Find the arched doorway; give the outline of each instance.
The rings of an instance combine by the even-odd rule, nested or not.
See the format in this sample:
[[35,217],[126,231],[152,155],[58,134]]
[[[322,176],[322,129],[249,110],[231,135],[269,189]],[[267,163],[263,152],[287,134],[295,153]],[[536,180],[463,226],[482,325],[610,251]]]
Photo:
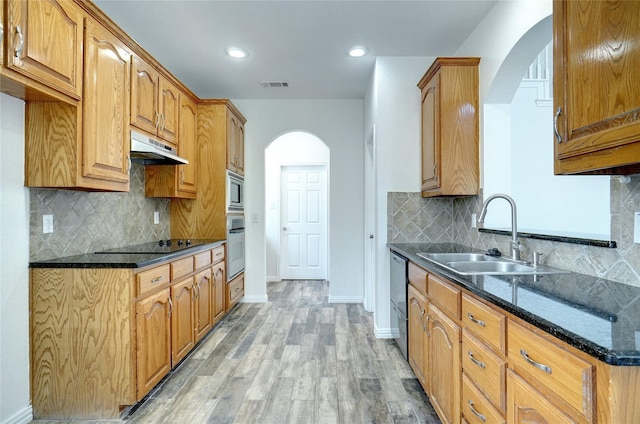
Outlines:
[[297,279],[329,279],[329,265],[328,261],[329,239],[328,235],[329,217],[329,169],[330,155],[329,149],[323,141],[314,135],[303,131],[291,131],[276,138],[265,150],[265,213],[266,269],[267,281],[276,281],[284,278]]

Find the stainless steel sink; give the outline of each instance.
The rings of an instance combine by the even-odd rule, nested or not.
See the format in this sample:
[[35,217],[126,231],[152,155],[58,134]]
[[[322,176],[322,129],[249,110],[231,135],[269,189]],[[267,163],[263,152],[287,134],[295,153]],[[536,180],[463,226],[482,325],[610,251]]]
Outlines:
[[499,261],[501,257],[490,256],[482,253],[418,253],[418,257],[419,256],[431,261],[440,263],[453,262],[470,262],[483,261],[481,262],[490,261]]
[[561,274],[570,272],[544,265],[533,266],[526,263],[516,262],[503,257],[498,257],[475,253],[418,253],[419,256],[460,275],[526,275]]

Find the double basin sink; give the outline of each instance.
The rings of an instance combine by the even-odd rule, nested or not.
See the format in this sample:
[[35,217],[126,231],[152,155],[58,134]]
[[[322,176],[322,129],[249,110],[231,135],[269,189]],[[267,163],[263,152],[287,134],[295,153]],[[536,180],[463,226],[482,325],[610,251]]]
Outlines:
[[528,275],[561,274],[569,272],[564,270],[544,265],[533,265],[528,263],[518,262],[499,256],[491,256],[481,253],[418,253],[417,255],[425,259],[460,275]]

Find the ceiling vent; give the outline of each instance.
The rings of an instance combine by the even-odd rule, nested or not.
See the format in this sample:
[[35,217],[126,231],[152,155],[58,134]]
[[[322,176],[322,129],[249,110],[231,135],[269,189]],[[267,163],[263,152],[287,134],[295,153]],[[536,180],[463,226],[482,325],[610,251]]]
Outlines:
[[262,81],[260,82],[261,86],[268,88],[287,88],[289,85],[289,83],[285,81]]

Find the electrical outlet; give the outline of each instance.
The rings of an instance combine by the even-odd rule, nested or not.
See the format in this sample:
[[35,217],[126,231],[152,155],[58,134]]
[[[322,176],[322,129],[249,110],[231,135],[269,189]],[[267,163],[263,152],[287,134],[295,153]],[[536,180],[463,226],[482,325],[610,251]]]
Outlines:
[[476,213],[472,213],[471,216],[471,228],[477,228],[477,215]]
[[640,244],[640,212],[635,212],[634,215],[634,243],[639,244]]
[[155,211],[154,214],[154,224],[159,224],[160,220],[160,218],[159,211]]
[[53,215],[49,214],[47,215],[43,215],[43,234],[53,233]]

